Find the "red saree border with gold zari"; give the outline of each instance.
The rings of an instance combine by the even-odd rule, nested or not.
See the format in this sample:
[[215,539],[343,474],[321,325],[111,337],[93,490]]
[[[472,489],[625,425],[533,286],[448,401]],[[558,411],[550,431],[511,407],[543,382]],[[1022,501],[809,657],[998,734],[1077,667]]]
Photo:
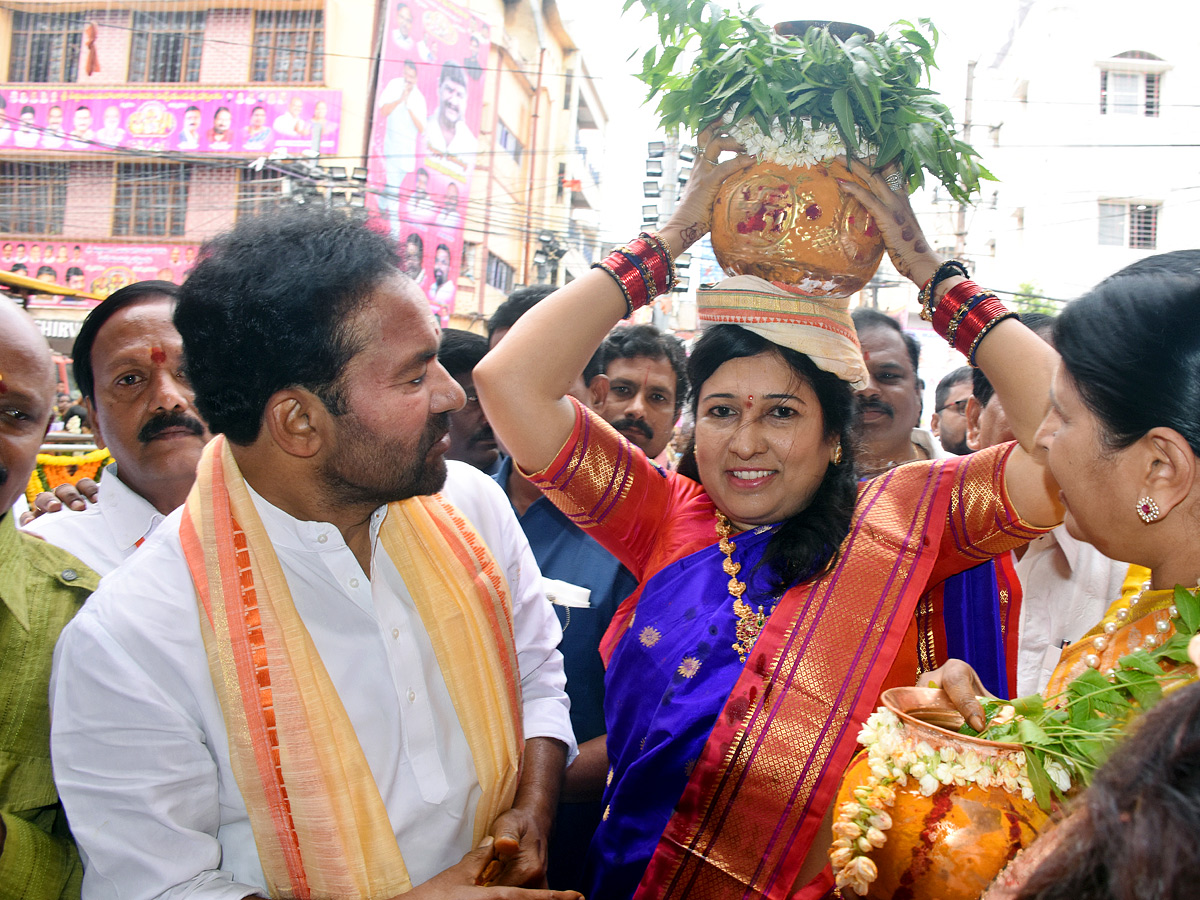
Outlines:
[[955,466],[939,462],[929,467],[899,468],[864,485],[854,520],[835,569],[817,582],[792,590],[790,604],[781,604],[764,629],[719,719],[636,893],[638,898],[787,898],[837,787],[838,777],[855,750],[858,728],[876,705],[879,692],[906,631],[935,559],[927,548],[938,545],[949,498],[945,486]]

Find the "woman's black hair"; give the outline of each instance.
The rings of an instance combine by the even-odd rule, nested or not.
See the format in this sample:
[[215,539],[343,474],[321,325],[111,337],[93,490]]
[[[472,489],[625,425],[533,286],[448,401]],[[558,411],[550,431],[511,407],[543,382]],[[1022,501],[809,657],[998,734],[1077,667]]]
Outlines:
[[1200,279],[1158,274],[1130,275],[1105,281],[1082,298],[1069,304],[1055,321],[1054,342],[1085,406],[1100,420],[1107,444],[1113,449],[1127,448],[1154,427],[1166,426],[1180,433],[1200,456]]
[[1183,900],[1195,897],[1200,883],[1200,857],[1195,848],[1196,836],[1200,831],[1200,684],[1183,687],[1146,714],[1098,772],[1074,814],[1059,827],[1067,829],[1054,851],[1032,874],[1017,894],[1017,900]]
[[[806,355],[778,345],[759,335],[733,324],[718,324],[708,328],[696,344],[688,361],[688,375],[691,386],[690,406],[697,421],[700,392],[705,382],[728,360],[773,352],[790,367],[797,377],[812,387],[822,409],[825,437],[840,440],[843,453],[839,464],[831,464],[808,506],[785,521],[774,533],[758,566],[770,566],[774,590],[783,590],[827,571],[836,561],[840,547],[849,530],[857,495],[853,440],[850,434],[855,397],[850,385],[832,374],[818,368]],[[692,473],[699,480],[692,446],[678,465],[683,473]]]

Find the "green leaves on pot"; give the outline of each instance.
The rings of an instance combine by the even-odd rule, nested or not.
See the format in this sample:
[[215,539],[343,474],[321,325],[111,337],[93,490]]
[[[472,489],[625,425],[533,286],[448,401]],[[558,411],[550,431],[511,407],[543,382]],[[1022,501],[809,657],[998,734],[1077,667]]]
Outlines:
[[967,203],[982,179],[994,180],[970,145],[958,138],[950,110],[926,85],[939,35],[928,19],[898,22],[872,42],[857,34],[844,41],[832,36],[827,29],[812,29],[800,37],[784,37],[750,13],[732,13],[710,0],[625,0],[626,11],[639,2],[658,23],[659,45],[645,52],[639,77],[649,88],[648,99],[656,99],[664,128],[680,127],[694,134],[729,112],[736,120],[751,119],[767,135],[777,121],[786,136],[798,139],[808,127],[834,127],[851,156],[863,157],[873,148],[876,168],[896,163],[913,189],[923,185],[927,172],[959,200]]

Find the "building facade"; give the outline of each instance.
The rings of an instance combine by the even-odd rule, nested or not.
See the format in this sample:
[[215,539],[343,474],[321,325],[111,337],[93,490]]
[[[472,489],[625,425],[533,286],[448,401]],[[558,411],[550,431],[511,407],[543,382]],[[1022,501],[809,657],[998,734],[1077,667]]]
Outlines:
[[[153,278],[183,280],[202,242],[245,216],[287,201],[368,207],[366,174],[387,16],[395,13],[395,0],[366,4],[352,0],[201,0],[194,2],[16,0],[0,11],[0,73],[8,76],[0,91],[0,267],[103,294],[132,281]],[[475,0],[459,6],[439,0],[435,5],[482,22],[493,40],[473,73],[484,85],[477,168],[455,243],[461,314],[454,324],[476,327],[516,284],[571,277],[594,250],[585,133],[602,131],[602,108],[551,0]],[[66,352],[88,305],[45,298],[36,314],[58,350]],[[536,265],[534,258],[547,243],[566,265]]]

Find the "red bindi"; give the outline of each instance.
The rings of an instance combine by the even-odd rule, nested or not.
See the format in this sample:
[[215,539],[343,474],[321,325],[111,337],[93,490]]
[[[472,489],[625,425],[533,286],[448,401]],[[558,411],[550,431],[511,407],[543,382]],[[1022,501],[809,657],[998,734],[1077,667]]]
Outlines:
[[2,375],[0,375],[0,394],[3,394],[7,393],[8,389],[7,385],[5,383]]
[[166,362],[166,353],[160,348],[153,348],[151,352],[151,359],[153,363],[161,365]]
[[748,408],[752,408],[754,403],[754,399],[753,395],[748,395],[748,399],[747,404]]

